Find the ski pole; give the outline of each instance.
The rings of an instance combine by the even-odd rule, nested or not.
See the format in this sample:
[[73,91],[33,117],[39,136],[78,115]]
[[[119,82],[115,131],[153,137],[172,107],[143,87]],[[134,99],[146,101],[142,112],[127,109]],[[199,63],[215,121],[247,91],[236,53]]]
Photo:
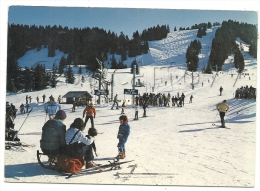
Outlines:
[[13,140],[16,138],[23,125],[27,119],[30,113],[33,109],[33,107],[28,113],[24,121],[19,129],[16,134],[13,138]]
[[[215,117],[214,122],[215,122],[216,118],[219,113],[218,111]],[[211,125],[215,126],[215,123],[214,123]]]

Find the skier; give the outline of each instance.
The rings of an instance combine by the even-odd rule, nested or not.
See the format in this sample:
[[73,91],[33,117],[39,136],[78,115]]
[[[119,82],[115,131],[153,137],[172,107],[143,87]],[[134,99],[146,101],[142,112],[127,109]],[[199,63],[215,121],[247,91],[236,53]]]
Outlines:
[[166,105],[164,105],[170,107],[170,103],[169,105],[170,100],[167,96],[165,99],[165,101]]
[[192,96],[191,94],[189,103],[192,103],[193,95]]
[[184,107],[184,102],[185,96],[183,92],[181,96],[182,104]]
[[37,95],[36,100],[37,100],[37,104],[39,104],[39,97]]
[[220,97],[222,94],[223,88],[222,87],[221,85],[219,90],[220,92]]
[[85,125],[85,127],[88,121],[89,118],[91,121],[91,127],[94,127],[94,121],[93,117],[94,119],[96,115],[96,110],[94,106],[93,107],[93,103],[89,103],[91,104],[85,108],[83,112],[83,119],[85,115],[86,112]]
[[147,102],[144,102],[143,105],[143,111],[144,109],[143,117],[147,117],[146,114]]
[[66,126],[63,122],[66,118],[67,117],[65,112],[63,110],[59,110],[55,115],[54,119],[51,119],[46,122],[42,128],[42,134],[40,142],[40,147],[44,154],[49,155],[57,155],[61,154],[62,150],[63,145],[64,147],[65,141]]
[[61,95],[59,95],[58,98],[58,102],[60,105],[61,101]]
[[225,119],[224,121],[225,113],[230,109],[229,107],[226,100],[223,101],[223,102],[216,105],[216,107],[219,112],[220,117],[221,121],[221,127],[223,128],[227,127],[225,125]]
[[53,119],[58,108],[60,111],[61,107],[58,103],[56,103],[53,96],[48,97],[50,98],[49,102],[45,103],[44,105],[44,109],[47,115],[48,113],[49,115],[49,119]]
[[139,97],[137,96],[136,95],[135,100],[136,105],[140,104],[139,103]]
[[29,99],[28,95],[26,95],[26,104],[28,104],[28,99]]
[[117,96],[119,95],[116,94],[113,101],[114,101],[113,105],[112,105],[111,109],[112,111],[115,104],[117,105],[116,109],[118,109],[118,103]]
[[179,107],[178,100],[179,100],[177,96],[175,96],[174,101],[176,106]]
[[43,103],[45,103],[45,101],[46,95],[44,93],[42,97],[43,97]]
[[23,114],[25,113],[25,107],[23,103],[20,105],[20,113]]
[[30,106],[29,104],[26,104],[25,108],[26,106],[26,113],[28,113]]
[[75,112],[76,105],[76,101],[74,102],[73,103],[72,112]]
[[85,129],[85,125],[82,119],[80,118],[76,118],[72,124],[71,124],[69,129],[66,132],[65,137],[66,145],[65,154],[74,158],[83,158],[83,156],[86,163],[86,169],[89,168],[98,166],[99,165],[93,162],[94,157],[92,147],[93,142],[94,144],[94,138],[97,134],[96,128],[92,127],[88,130],[89,134],[90,135],[84,136],[83,131]]
[[134,120],[138,120],[138,105],[135,105],[135,116]]
[[130,133],[130,127],[128,123],[128,119],[126,115],[122,115],[119,117],[120,123],[119,130],[117,136],[117,137],[119,140],[118,146],[117,144],[119,154],[118,155],[116,158],[119,159],[124,159],[126,157],[126,153],[125,144],[126,143]]
[[175,106],[175,99],[173,95],[171,99],[172,101],[172,106]]
[[124,110],[126,106],[125,104],[126,100],[123,100],[122,107],[121,105],[122,109],[121,114],[125,114],[124,111]]
[[178,102],[179,100],[178,107],[182,107],[182,103],[183,101],[181,97],[179,97]]

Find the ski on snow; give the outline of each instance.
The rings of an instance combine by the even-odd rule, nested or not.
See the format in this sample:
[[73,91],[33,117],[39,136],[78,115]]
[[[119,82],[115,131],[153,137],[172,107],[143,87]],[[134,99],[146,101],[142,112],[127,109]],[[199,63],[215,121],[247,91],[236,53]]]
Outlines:
[[5,150],[10,150],[12,146],[13,147],[33,147],[36,145],[31,145],[18,141],[5,141]]
[[81,171],[73,173],[67,174],[65,174],[69,176],[65,177],[68,179],[72,177],[76,177],[90,174],[94,174],[99,173],[106,172],[108,171],[121,169],[121,166],[119,165],[127,163],[134,161],[135,160],[129,160],[131,161],[126,161],[122,162],[116,161],[110,162],[112,161],[108,161],[109,163],[110,164],[106,164],[95,167],[90,168],[86,169],[82,169]]
[[213,123],[212,126],[215,126],[219,128],[226,129],[232,129],[228,127],[217,126],[217,125]]

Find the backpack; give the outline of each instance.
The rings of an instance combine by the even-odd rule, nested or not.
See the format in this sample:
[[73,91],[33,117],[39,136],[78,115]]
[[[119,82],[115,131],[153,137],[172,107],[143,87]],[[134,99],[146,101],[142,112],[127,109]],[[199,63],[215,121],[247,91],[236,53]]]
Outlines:
[[82,168],[85,164],[84,160],[82,159],[84,158],[75,158],[65,155],[61,155],[57,157],[57,164],[59,167],[59,168],[62,172],[69,173],[73,173],[81,171]]

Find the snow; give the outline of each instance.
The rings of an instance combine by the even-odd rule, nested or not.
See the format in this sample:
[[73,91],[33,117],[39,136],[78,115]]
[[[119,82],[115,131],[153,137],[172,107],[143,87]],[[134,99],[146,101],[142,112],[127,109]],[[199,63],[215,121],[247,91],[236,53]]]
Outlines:
[[[185,104],[183,108],[171,107],[148,107],[147,112],[148,118],[142,118],[143,109],[139,106],[139,121],[134,121],[134,108],[132,108],[132,96],[123,94],[123,89],[132,89],[132,80],[133,76],[130,72],[130,68],[115,71],[115,78],[114,95],[118,94],[120,100],[127,99],[127,105],[125,111],[130,120],[131,132],[126,145],[126,160],[136,160],[128,164],[137,164],[136,173],[174,173],[174,175],[149,175],[113,176],[118,172],[130,172],[127,164],[122,165],[122,169],[92,175],[88,175],[67,179],[58,172],[42,168],[37,162],[36,151],[40,149],[41,129],[45,121],[46,116],[43,110],[43,103],[36,104],[36,95],[41,99],[42,94],[53,95],[56,101],[59,95],[65,95],[68,91],[85,90],[91,92],[98,87],[98,82],[92,79],[88,72],[84,72],[85,82],[81,85],[81,75],[76,75],[76,84],[66,84],[63,77],[59,78],[58,87],[35,92],[30,92],[15,94],[7,93],[6,100],[18,107],[25,102],[26,95],[32,96],[32,104],[33,110],[25,122],[26,114],[18,114],[15,120],[15,126],[17,130],[23,125],[19,133],[19,137],[23,143],[35,146],[31,147],[15,148],[3,151],[4,157],[4,179],[6,186],[10,187],[24,184],[10,184],[14,183],[38,183],[36,184],[25,184],[36,189],[39,183],[62,183],[69,187],[62,186],[71,190],[80,185],[88,185],[87,189],[91,188],[130,189],[129,185],[139,185],[133,188],[143,190],[153,188],[148,186],[159,186],[152,189],[175,189],[186,190],[196,187],[200,190],[207,189],[221,189],[226,186],[231,189],[259,187],[259,142],[258,138],[259,130],[256,126],[256,100],[234,99],[234,93],[236,89],[247,85],[257,87],[257,61],[248,54],[248,47],[243,51],[247,72],[251,76],[243,76],[236,81],[237,76],[234,67],[233,54],[226,60],[221,73],[216,78],[212,85],[214,74],[203,74],[199,72],[194,72],[195,89],[191,88],[192,77],[191,73],[183,77],[186,68],[185,59],[186,50],[191,41],[198,39],[202,45],[200,57],[199,71],[206,65],[210,51],[212,39],[217,28],[207,30],[207,35],[200,39],[196,37],[197,30],[171,32],[164,40],[149,42],[150,50],[148,54],[136,57],[140,67],[140,74],[136,77],[146,86],[137,88],[141,95],[145,92],[151,93],[155,81],[155,93],[164,93],[176,96],[178,92],[186,95]],[[108,162],[100,158],[112,157],[117,155],[117,145],[118,141],[116,137],[119,125],[119,118],[121,110],[111,110],[111,102],[107,104],[102,97],[102,105],[95,104],[98,97],[94,96],[94,101],[97,112],[95,120],[95,126],[100,134],[96,137],[97,155],[95,162],[104,164]],[[46,49],[39,51],[28,51],[18,62],[20,66],[31,66],[40,60],[50,63],[47,68],[51,68],[56,59],[60,59],[63,53],[57,51],[57,56],[48,61]],[[225,118],[228,129],[218,128],[220,121],[215,105],[225,99],[229,103],[230,109]],[[66,111],[68,117],[64,122],[68,128],[75,118],[82,117],[83,107],[76,108],[76,112],[71,112],[72,104],[62,104],[62,109]],[[58,184],[41,184],[44,188],[59,189]],[[107,80],[111,80],[111,75],[115,70],[108,69]],[[224,88],[223,95],[219,96],[219,86]],[[134,58],[130,58],[125,63],[129,66]],[[193,103],[189,103],[190,94],[194,96]],[[89,121],[86,130],[91,126]],[[245,43],[238,39],[246,47]],[[232,78],[230,74],[235,74]],[[170,79],[172,75],[172,83]]]

